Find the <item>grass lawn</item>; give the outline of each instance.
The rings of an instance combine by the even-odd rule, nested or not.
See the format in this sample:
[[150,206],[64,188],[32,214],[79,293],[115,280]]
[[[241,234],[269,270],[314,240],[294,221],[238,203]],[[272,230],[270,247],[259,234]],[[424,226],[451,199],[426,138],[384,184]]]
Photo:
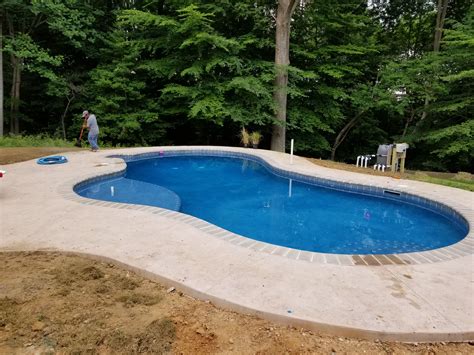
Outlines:
[[414,171],[406,170],[404,174],[378,171],[371,168],[363,168],[348,164],[326,160],[315,159],[313,158],[308,158],[312,163],[322,166],[330,168],[343,170],[372,175],[387,176],[399,179],[405,179],[414,180],[453,187],[470,191],[474,191],[474,177],[471,173],[461,172],[456,174],[452,173],[445,173],[425,171]]

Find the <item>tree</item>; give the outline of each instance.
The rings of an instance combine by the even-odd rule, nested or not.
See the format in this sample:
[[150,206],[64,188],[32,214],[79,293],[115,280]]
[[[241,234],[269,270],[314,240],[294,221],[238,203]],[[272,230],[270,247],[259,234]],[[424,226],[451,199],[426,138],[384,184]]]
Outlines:
[[1,5],[0,10],[6,21],[7,34],[5,38],[5,52],[10,55],[10,63],[12,70],[12,76],[10,96],[10,131],[16,134],[20,133],[20,107],[22,75],[24,70],[34,73],[47,80],[56,80],[56,74],[54,69],[60,66],[63,59],[62,55],[53,55],[43,43],[35,37],[38,33],[48,30],[52,33],[56,33],[68,39],[72,45],[77,47],[81,45],[81,41],[91,37],[92,30],[85,28],[84,23],[91,21],[91,14],[83,8],[79,0],[69,0],[65,2],[54,0],[34,0],[30,1],[16,0],[5,0]]
[[0,15],[0,138],[3,137],[4,127],[4,88],[3,65],[3,20],[4,22],[3,16],[3,12],[1,12]]
[[44,14],[40,11],[37,2],[29,4],[22,1],[14,0],[9,0],[4,2],[1,9],[6,19],[7,29],[7,36],[6,40],[5,51],[10,54],[10,63],[12,67],[12,78],[10,98],[10,129],[11,133],[19,134],[19,114],[20,98],[21,76],[24,65],[25,59],[37,59],[43,62],[50,62],[55,64],[59,64],[59,58],[55,58],[49,57],[48,53],[43,50],[36,45],[31,38],[30,34],[44,23]]
[[[377,42],[377,36],[380,26],[370,18],[365,4],[354,0],[331,0],[323,2],[314,2],[306,3],[304,8],[297,8],[294,14],[294,21],[292,29],[292,43],[289,89],[289,107],[288,129],[295,139],[297,151],[306,154],[334,158],[337,150],[356,126],[371,117],[369,104],[375,106],[372,87],[377,84],[377,73],[379,69],[382,51]],[[373,133],[367,131],[364,136],[358,138],[362,146]],[[376,99],[381,94],[377,92]]]
[[271,149],[276,151],[285,152],[286,134],[287,96],[288,76],[288,67],[290,63],[289,57],[290,49],[290,31],[292,15],[299,2],[298,0],[279,0],[278,5],[276,19],[275,48],[275,67],[276,73],[274,94],[275,108],[275,116],[276,122],[273,126],[272,132]]
[[[242,125],[268,126],[272,121],[271,111],[273,107],[272,94],[273,66],[272,62],[264,60],[257,54],[267,50],[268,42],[256,37],[253,32],[256,26],[257,17],[263,18],[264,13],[249,0],[236,7],[232,2],[217,4],[211,2],[205,4],[155,10],[158,14],[151,11],[127,10],[119,13],[117,30],[110,39],[111,47],[102,57],[110,59],[110,63],[105,63],[94,70],[91,90],[94,94],[94,105],[106,121],[121,123],[103,131],[111,141],[127,140],[130,144],[156,144],[165,140],[164,133],[171,131],[176,135],[186,127],[188,142],[196,137],[196,143],[209,143],[217,141],[218,132],[225,132],[226,137],[221,140],[229,145],[229,138],[237,140],[237,133]],[[181,137],[170,137],[172,142],[180,141]],[[116,88],[112,95],[108,93],[111,86]],[[233,35],[225,35],[221,31],[225,29]],[[128,134],[122,134],[123,128],[127,127]],[[202,131],[210,131],[211,136]]]
[[471,115],[474,110],[474,60],[471,54],[474,50],[474,5],[470,9],[463,23],[456,23],[451,29],[445,30],[445,37],[443,43],[443,50],[435,58],[442,70],[438,83],[445,89],[442,95],[438,96],[431,106],[431,111],[433,116],[430,127],[420,136],[419,143],[426,144],[431,156],[423,163],[427,167],[441,169],[458,170],[463,169],[472,171],[474,160],[474,120]]

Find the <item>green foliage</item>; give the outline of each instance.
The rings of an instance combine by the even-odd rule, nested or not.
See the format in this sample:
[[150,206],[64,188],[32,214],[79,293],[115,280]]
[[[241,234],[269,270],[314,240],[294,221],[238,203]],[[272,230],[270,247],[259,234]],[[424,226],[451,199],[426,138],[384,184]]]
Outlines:
[[97,35],[96,30],[88,24],[93,23],[98,12],[94,10],[82,1],[76,0],[31,0],[32,7],[31,12],[36,16],[41,15],[47,17],[47,24],[50,31],[60,34],[66,38],[70,44],[77,48],[83,47],[88,42],[93,42]]
[[58,138],[51,137],[45,134],[41,134],[37,135],[7,135],[3,137],[0,137],[0,147],[73,147],[74,143],[70,141],[65,140]]
[[454,24],[452,28],[447,30],[442,45],[442,51],[435,58],[439,73],[435,77],[433,86],[437,85],[441,88],[433,98],[429,108],[431,114],[414,140],[421,149],[429,150],[430,154],[424,165],[429,166],[441,165],[441,169],[457,170],[462,169],[471,169],[474,161],[474,145],[473,140],[474,120],[471,115],[474,110],[474,84],[472,79],[473,75],[474,61],[472,54],[474,50],[474,6],[472,6],[463,23]]
[[[158,14],[135,9],[121,11],[118,16],[117,29],[110,37],[111,63],[97,68],[92,74],[93,83],[89,86],[95,100],[93,106],[107,124],[104,134],[106,138],[118,141],[139,142],[143,144],[157,144],[168,129],[181,125],[188,120],[204,120],[220,127],[232,121],[241,124],[264,124],[272,120],[272,63],[248,57],[249,52],[260,42],[249,32],[237,37],[228,37],[217,30],[215,12],[220,11],[215,6],[193,5],[168,9],[169,13]],[[143,137],[143,121],[135,119],[136,111],[154,113],[148,121],[153,121],[154,137],[148,140]],[[108,122],[115,122],[118,126],[130,125],[129,120],[134,125],[126,130],[108,126]],[[109,87],[114,89],[112,94],[106,94]],[[124,120],[116,119],[119,115]]]
[[22,62],[22,67],[31,72],[37,73],[44,78],[51,80],[56,80],[56,75],[52,68],[60,66],[62,62],[62,56],[53,56],[46,50],[42,48],[32,40],[31,35],[20,33],[13,38],[8,36],[5,40],[4,52],[19,58]]
[[378,26],[369,18],[365,7],[356,1],[348,0],[344,1],[314,2],[307,3],[305,8],[296,12],[293,27],[291,54],[291,63],[302,75],[295,75],[295,69],[289,72],[290,86],[289,90],[290,98],[288,103],[289,135],[295,138],[296,145],[295,149],[299,152],[325,157],[329,156],[336,135],[353,117],[372,108],[376,102],[372,96],[372,89],[376,75],[380,49],[375,39]]
[[[31,134],[42,132],[57,136],[63,120],[69,137],[77,137],[82,121],[79,114],[86,108],[96,114],[101,130],[102,144],[119,145],[204,144],[239,144],[241,127],[262,133],[261,146],[267,147],[274,118],[273,85],[276,72],[282,69],[274,67],[275,13],[276,2],[247,0],[217,2],[208,0],[133,1],[39,0],[4,0],[0,5],[4,34],[5,108],[11,105],[12,57],[19,60],[22,76],[19,116],[23,131]],[[464,1],[450,2],[440,53],[431,53],[437,4],[432,0],[398,0],[367,2],[355,0],[308,1],[296,10],[292,21],[290,45],[290,65],[284,68],[288,73],[287,137],[294,138],[297,153],[326,158],[333,152],[338,159],[349,161],[358,155],[374,152],[378,144],[401,140],[410,142],[408,166],[445,170],[472,170],[472,130],[474,59],[473,9]]]
[[261,133],[257,131],[254,131],[249,134],[249,139],[252,145],[257,146],[260,142],[262,138],[262,134]]
[[378,34],[380,42],[385,43],[387,50],[387,54],[405,58],[409,58],[416,57],[432,49],[432,42],[436,12],[436,2],[428,0],[380,0],[372,2],[371,13],[383,26],[382,30]]

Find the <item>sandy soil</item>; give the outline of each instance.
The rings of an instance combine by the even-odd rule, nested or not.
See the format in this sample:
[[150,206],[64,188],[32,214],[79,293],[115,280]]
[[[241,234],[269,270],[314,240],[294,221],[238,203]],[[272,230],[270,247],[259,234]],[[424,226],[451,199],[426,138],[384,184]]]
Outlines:
[[281,326],[254,317],[220,309],[207,302],[200,301],[124,270],[112,264],[98,262],[80,257],[48,252],[27,252],[23,253],[0,253],[0,354],[66,353],[98,353],[102,354],[161,353],[191,354],[228,353],[248,354],[319,353],[327,354],[340,353],[372,353],[467,354],[474,352],[474,346],[467,343],[409,344],[374,342],[316,334],[307,330]]
[[[194,354],[225,353],[248,354],[303,354],[314,353],[331,354],[344,353],[355,354],[364,353],[470,354],[474,352],[474,342],[468,343],[405,344],[390,342],[369,341],[319,334],[307,330],[282,326],[251,316],[220,309],[207,302],[197,300],[182,293],[136,275],[112,264],[102,263],[76,256],[45,252],[25,252],[21,253],[0,253],[0,354],[92,353],[107,354],[157,353]],[[1,148],[0,153],[0,164],[31,159],[50,154],[64,153],[64,148]]]

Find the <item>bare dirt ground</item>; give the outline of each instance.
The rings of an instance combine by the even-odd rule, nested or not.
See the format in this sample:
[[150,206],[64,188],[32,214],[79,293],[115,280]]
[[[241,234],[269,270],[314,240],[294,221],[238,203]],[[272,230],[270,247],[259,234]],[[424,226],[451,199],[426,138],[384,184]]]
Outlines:
[[373,353],[466,354],[474,352],[474,346],[465,343],[409,344],[369,341],[316,334],[310,331],[277,325],[251,316],[220,309],[209,303],[191,298],[175,290],[170,292],[164,286],[136,275],[109,263],[102,263],[80,257],[48,252],[25,252],[21,253],[0,253],[0,354],[75,353],[122,354],[143,353],[207,354],[212,353],[261,354],[358,353]]
[[[370,341],[320,334],[303,329],[283,326],[251,316],[220,309],[208,302],[197,300],[176,290],[171,291],[164,286],[109,263],[102,263],[80,257],[50,252],[24,252],[20,253],[0,253],[0,354],[78,354],[82,353],[101,354],[165,353],[192,354],[234,353],[239,354],[336,354],[340,353],[357,354],[361,353],[404,354],[408,353],[427,354],[473,354],[474,342],[465,343],[406,344],[391,342]],[[64,148],[6,148],[10,152],[0,149],[0,163],[26,160],[50,154],[64,152]]]
[[[405,170],[405,174],[400,174],[400,172],[393,172],[389,171],[385,172],[379,171],[369,167],[370,168],[355,167],[357,166],[339,162],[331,161],[312,158],[306,158],[315,164],[329,168],[349,171],[367,174],[370,175],[389,176],[395,178],[409,178],[417,172],[408,170]],[[451,173],[435,172],[425,171],[422,173],[433,177],[444,178],[452,178],[457,174]]]
[[80,148],[70,147],[71,148],[51,147],[0,147],[0,165],[10,164],[17,162],[25,161],[45,156],[52,155],[69,151],[73,151],[80,150]]

